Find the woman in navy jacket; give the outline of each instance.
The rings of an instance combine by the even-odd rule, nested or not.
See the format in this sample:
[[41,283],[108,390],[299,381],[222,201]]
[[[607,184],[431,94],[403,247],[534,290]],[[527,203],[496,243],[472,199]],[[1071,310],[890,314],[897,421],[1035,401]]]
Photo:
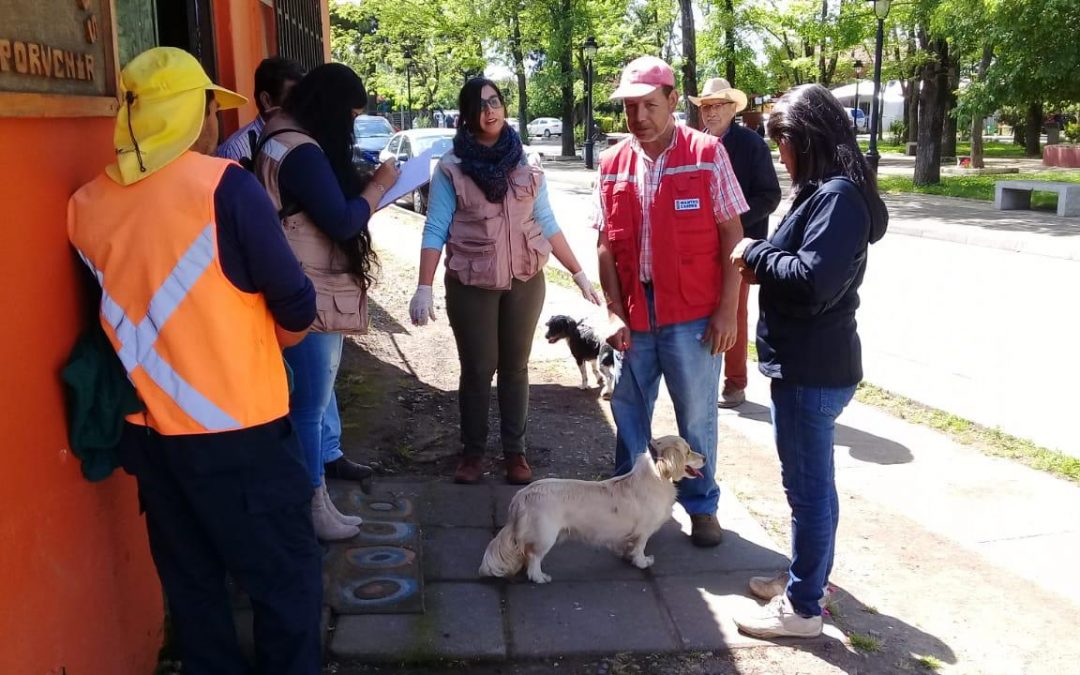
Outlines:
[[875,175],[860,152],[844,109],[828,90],[818,85],[804,85],[787,92],[775,106],[768,124],[769,137],[779,145],[781,160],[792,178],[793,206],[769,240],[743,239],[730,254],[746,280],[760,284],[757,344],[760,371],[771,379],[772,419],[786,496],[792,511],[792,566],[775,577],[755,577],[749,582],[752,593],[771,602],[757,614],[736,620],[741,630],[757,637],[813,637],[822,631],[821,613],[833,561],[838,512],[833,463],[835,419],[850,401],[862,377],[861,350],[854,317],[859,303],[858,289],[866,269],[868,244],[878,241],[886,232],[888,213],[878,194]]

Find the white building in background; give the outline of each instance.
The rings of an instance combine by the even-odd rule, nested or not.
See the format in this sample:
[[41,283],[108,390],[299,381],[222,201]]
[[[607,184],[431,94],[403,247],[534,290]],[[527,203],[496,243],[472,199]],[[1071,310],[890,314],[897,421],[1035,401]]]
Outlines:
[[[831,90],[833,94],[842,105],[848,108],[855,108],[855,102],[856,86],[858,89],[858,106],[866,115],[866,124],[869,125],[869,117],[873,95],[873,80],[860,80],[858,84],[850,84],[837,87]],[[883,104],[881,129],[887,134],[891,124],[895,120],[903,120],[904,110],[904,98],[901,86],[898,81],[891,81],[882,87],[882,96]]]

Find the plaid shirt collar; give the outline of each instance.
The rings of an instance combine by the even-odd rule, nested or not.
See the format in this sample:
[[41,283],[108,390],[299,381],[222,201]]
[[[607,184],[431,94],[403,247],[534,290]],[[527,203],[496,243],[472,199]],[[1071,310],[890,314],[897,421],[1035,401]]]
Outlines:
[[656,160],[651,159],[640,144],[637,138],[631,134],[630,139],[630,143],[631,147],[638,155],[641,160],[646,162],[660,164],[666,159],[666,155],[678,144],[679,134],[676,127],[673,132],[671,141],[665,150],[658,156]]

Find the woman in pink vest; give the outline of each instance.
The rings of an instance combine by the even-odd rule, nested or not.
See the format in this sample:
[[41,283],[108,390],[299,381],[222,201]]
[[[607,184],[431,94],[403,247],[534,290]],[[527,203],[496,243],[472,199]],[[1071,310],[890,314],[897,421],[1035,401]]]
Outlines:
[[443,156],[431,182],[429,208],[421,246],[419,283],[409,307],[413,324],[422,325],[434,318],[432,284],[442,250],[446,246],[446,307],[455,337],[461,366],[459,397],[463,454],[454,475],[455,482],[471,484],[481,480],[486,443],[491,380],[496,371],[506,478],[512,484],[525,484],[533,478],[524,454],[528,403],[528,360],[545,293],[543,268],[551,252],[572,274],[584,297],[597,305],[600,300],[561,232],[549,205],[546,184],[538,161],[526,155],[517,132],[505,123],[504,98],[492,80],[475,78],[467,82],[459,94],[460,117],[453,151]]

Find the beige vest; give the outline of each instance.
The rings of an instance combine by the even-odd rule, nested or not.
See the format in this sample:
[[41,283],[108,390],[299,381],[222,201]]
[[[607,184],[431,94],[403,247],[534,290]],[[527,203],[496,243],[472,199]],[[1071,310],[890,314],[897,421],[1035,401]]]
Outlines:
[[[282,218],[282,224],[289,244],[316,289],[317,316],[311,330],[324,332],[366,333],[369,325],[366,293],[354,275],[350,273],[348,259],[340,246],[319,229],[304,211]],[[280,167],[289,152],[300,145],[317,143],[312,137],[300,132],[289,131],[278,134],[267,140],[255,158],[255,172],[280,213],[282,206],[278,177]],[[281,129],[299,129],[298,124],[286,115],[278,114],[264,128],[262,137]]]
[[457,201],[446,247],[446,263],[447,275],[466,285],[495,290],[508,290],[514,278],[525,282],[542,270],[551,251],[551,247],[533,216],[533,209],[542,178],[542,170],[525,163],[512,171],[509,178],[510,188],[501,203],[490,203],[474,181],[462,172],[459,159],[451,152],[440,160],[439,167],[452,181]]

